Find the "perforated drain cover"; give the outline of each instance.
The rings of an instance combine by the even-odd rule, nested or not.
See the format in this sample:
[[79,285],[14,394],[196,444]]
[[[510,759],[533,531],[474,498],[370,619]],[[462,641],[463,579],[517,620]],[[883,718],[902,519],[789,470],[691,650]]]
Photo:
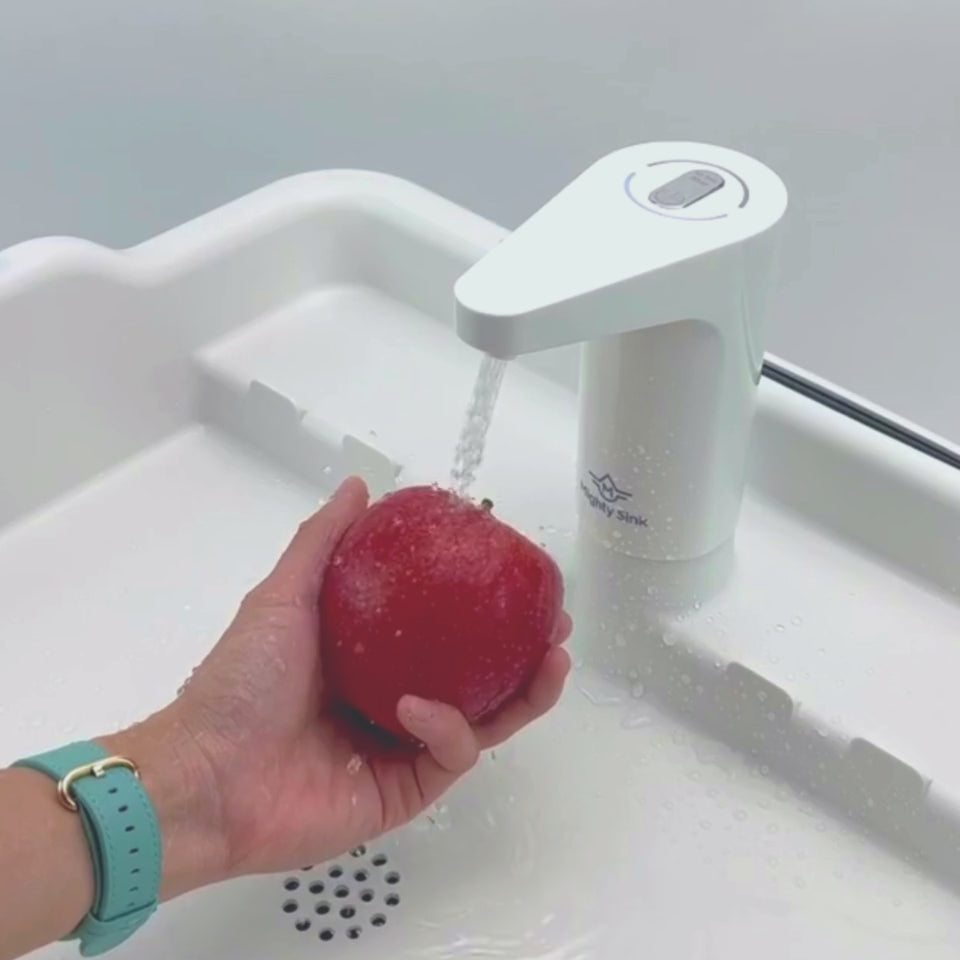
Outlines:
[[281,881],[285,898],[281,902],[281,911],[290,918],[295,930],[303,934],[314,933],[324,943],[342,937],[357,941],[368,928],[384,927],[400,903],[400,873],[382,852],[370,853],[362,846],[351,851],[350,856],[316,867],[305,867],[297,874],[289,875]]

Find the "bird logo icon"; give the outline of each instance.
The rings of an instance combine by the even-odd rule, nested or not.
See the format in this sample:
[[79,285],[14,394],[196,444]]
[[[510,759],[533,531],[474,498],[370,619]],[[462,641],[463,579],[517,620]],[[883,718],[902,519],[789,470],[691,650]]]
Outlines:
[[632,495],[630,492],[620,489],[608,472],[599,476],[591,471],[589,475],[600,497],[607,503],[612,504],[617,503],[631,499]]

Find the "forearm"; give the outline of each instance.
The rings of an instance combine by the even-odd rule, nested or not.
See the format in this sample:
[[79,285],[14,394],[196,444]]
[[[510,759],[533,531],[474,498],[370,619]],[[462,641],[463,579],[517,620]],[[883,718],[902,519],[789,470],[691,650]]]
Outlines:
[[92,902],[94,890],[90,855],[79,819],[59,804],[52,781],[41,773],[23,769],[0,770],[0,944],[0,959],[7,960],[65,935],[79,923]]
[[[65,936],[78,925],[94,901],[94,883],[90,850],[78,815],[60,806],[53,779],[32,770],[13,768],[0,772],[0,960],[8,960]],[[160,899],[168,899],[220,878],[226,858],[220,836],[214,785],[209,782],[203,759],[180,726],[173,711],[164,711],[141,725],[97,740],[112,754],[128,757],[138,765],[144,786],[154,803],[160,824],[164,860]]]

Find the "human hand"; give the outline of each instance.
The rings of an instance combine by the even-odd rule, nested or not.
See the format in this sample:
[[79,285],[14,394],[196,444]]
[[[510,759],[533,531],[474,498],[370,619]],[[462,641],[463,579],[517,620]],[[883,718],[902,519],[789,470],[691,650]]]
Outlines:
[[413,819],[474,765],[481,750],[499,744],[551,708],[559,698],[571,663],[561,645],[571,632],[569,616],[563,615],[554,644],[526,692],[487,723],[473,729],[455,708],[407,696],[398,703],[398,720],[425,748],[419,751],[377,739],[336,711],[325,688],[319,641],[318,595],[327,563],[342,534],[366,510],[368,494],[361,480],[346,481],[327,505],[303,524],[267,578],[245,596],[236,617],[175,702],[136,728],[103,740],[110,751],[137,759],[158,810],[165,839],[164,897],[233,875],[283,870],[328,859]]

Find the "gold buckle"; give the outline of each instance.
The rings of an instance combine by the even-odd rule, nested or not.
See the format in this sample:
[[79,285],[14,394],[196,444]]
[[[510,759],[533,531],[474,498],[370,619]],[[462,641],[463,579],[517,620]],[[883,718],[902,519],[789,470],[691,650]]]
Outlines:
[[140,775],[139,770],[134,762],[126,758],[118,756],[112,756],[92,763],[80,766],[68,772],[57,784],[57,793],[59,801],[64,807],[72,812],[77,812],[78,805],[71,792],[71,788],[76,780],[89,776],[102,778],[109,769],[124,768],[128,770],[139,779]]

